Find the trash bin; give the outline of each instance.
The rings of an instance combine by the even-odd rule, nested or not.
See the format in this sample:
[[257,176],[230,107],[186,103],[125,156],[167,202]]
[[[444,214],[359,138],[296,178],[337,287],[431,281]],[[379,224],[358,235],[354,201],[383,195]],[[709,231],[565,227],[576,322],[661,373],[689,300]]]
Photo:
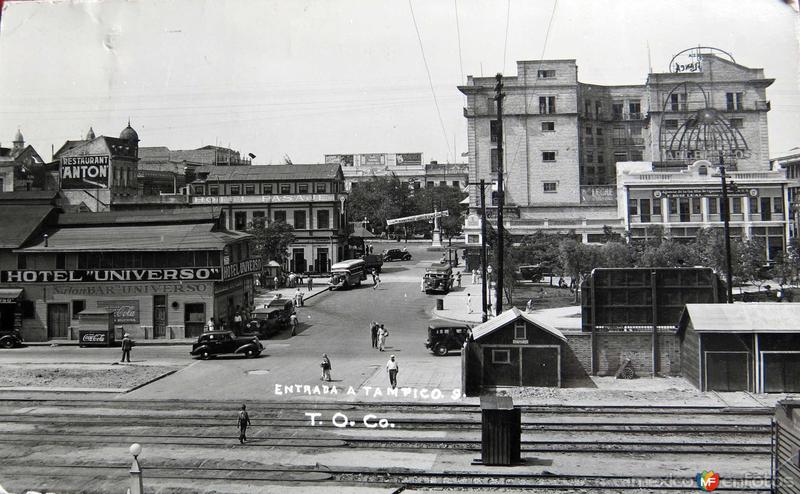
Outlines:
[[482,431],[481,458],[483,465],[509,466],[520,462],[521,418],[520,408],[514,408],[512,397],[491,395],[481,397]]
[[444,310],[444,300],[442,299],[437,299],[436,302],[436,309],[442,311],[440,310]]

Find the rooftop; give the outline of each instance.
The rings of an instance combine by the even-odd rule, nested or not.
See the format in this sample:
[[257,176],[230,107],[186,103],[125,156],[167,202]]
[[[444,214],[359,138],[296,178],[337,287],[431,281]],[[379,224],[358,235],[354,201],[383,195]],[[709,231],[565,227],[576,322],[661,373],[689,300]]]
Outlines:
[[477,340],[490,334],[512,322],[521,318],[533,325],[536,326],[558,338],[566,342],[565,336],[557,329],[529,314],[523,312],[516,308],[512,308],[489,320],[473,328],[472,331],[473,339]]
[[679,332],[684,331],[690,319],[694,331],[702,333],[800,333],[800,304],[771,302],[767,303],[702,304],[687,304],[679,322]]
[[339,164],[326,164],[298,165],[264,165],[242,166],[213,166],[205,167],[197,173],[208,172],[205,182],[220,181],[296,180],[327,180],[336,179],[341,172]]
[[94,213],[66,213],[59,216],[58,221],[58,226],[63,227],[95,226],[151,224],[162,223],[172,225],[179,223],[209,223],[217,220],[221,213],[221,208],[205,207],[196,207],[192,208],[176,208],[150,211],[146,210],[138,211],[118,211]]
[[11,249],[18,248],[26,242],[56,208],[46,205],[3,204],[2,208],[0,208],[0,248],[5,249]]

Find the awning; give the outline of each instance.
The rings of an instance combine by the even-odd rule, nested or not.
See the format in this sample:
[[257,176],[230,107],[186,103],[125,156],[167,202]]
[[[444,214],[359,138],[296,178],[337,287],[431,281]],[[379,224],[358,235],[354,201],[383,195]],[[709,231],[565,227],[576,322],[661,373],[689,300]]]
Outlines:
[[15,303],[20,297],[23,291],[23,288],[0,288],[0,303]]

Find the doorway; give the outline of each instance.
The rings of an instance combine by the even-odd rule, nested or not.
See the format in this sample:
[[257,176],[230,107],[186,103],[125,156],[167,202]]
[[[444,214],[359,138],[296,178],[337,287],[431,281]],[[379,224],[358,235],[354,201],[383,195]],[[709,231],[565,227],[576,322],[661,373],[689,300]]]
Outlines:
[[68,338],[69,325],[70,319],[69,308],[69,304],[48,304],[47,311],[47,325],[48,339],[53,339]]
[[153,295],[153,338],[163,338],[166,336],[167,314],[167,299],[166,295]]
[[307,262],[304,256],[304,249],[293,249],[292,260],[292,271],[298,273],[305,273],[307,270]]

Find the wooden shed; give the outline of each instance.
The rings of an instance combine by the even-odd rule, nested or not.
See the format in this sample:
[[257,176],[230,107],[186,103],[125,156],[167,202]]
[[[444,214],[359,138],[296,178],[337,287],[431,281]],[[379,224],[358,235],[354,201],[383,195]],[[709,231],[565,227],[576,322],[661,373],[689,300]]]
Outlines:
[[800,304],[786,303],[738,303],[734,304],[687,304],[679,322],[678,335],[681,343],[681,374],[702,391],[750,391],[760,393],[800,392]]
[[515,308],[513,308],[472,329],[472,338],[464,355],[466,384],[465,389],[478,389],[483,387],[522,386],[560,387],[562,383],[562,363],[568,350],[567,340],[559,330]]

